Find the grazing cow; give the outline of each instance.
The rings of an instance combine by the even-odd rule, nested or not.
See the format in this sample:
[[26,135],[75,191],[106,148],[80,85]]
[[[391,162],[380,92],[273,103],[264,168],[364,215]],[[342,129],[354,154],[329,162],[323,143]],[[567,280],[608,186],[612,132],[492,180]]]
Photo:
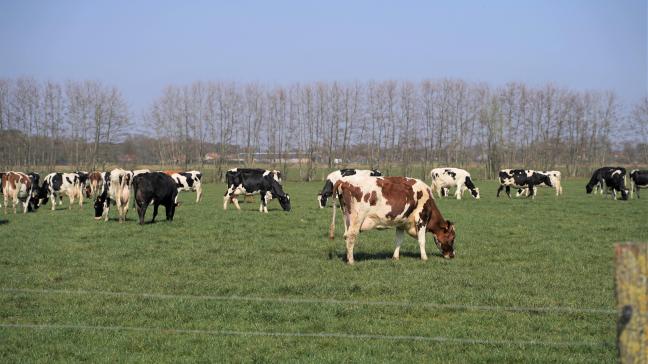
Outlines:
[[432,190],[440,196],[447,197],[449,188],[456,187],[455,195],[456,199],[460,200],[466,190],[470,190],[472,196],[476,199],[480,199],[479,189],[474,184],[469,173],[463,169],[455,168],[436,168],[431,170],[430,175],[432,179]]
[[[561,171],[533,171],[540,174],[548,175],[552,185],[547,185],[544,183],[539,184],[538,187],[553,187],[556,191],[556,196],[562,195],[563,191],[561,183]],[[519,188],[516,197],[523,195],[528,196],[529,194],[529,189],[525,187],[526,188]],[[535,194],[538,188],[534,192]]]
[[334,186],[341,207],[344,214],[346,250],[348,264],[354,264],[353,249],[358,235],[362,231],[392,227],[396,228],[395,250],[393,254],[393,259],[399,259],[400,248],[405,231],[411,236],[418,239],[421,259],[427,260],[425,245],[426,241],[426,232],[430,232],[434,235],[436,244],[444,258],[450,259],[455,256],[454,242],[455,238],[455,228],[453,223],[444,219],[441,213],[436,206],[430,187],[420,180],[402,177],[381,177],[351,176],[340,179]]
[[278,198],[281,206],[285,212],[291,209],[290,196],[284,192],[280,183],[281,179],[281,175],[278,171],[274,171],[260,169],[234,168],[226,172],[226,180],[228,188],[224,195],[224,210],[226,210],[229,203],[233,203],[240,210],[238,202],[238,195],[242,193],[247,194],[254,194],[259,193],[261,202],[259,211],[267,213],[267,203],[273,198]]
[[505,169],[499,171],[500,185],[497,192],[497,198],[503,189],[506,189],[506,193],[509,198],[511,198],[510,191],[511,186],[518,189],[529,188],[529,195],[533,200],[535,196],[536,186],[543,184],[551,187],[552,183],[550,178],[548,175],[542,174],[532,170],[512,169]]
[[88,185],[90,189],[90,193],[91,197],[95,198],[101,191],[103,184],[106,172],[97,172],[95,171],[88,174]]
[[639,190],[642,188],[648,188],[648,170],[632,170],[630,175],[631,187],[631,195],[636,192],[637,198],[640,198]]
[[62,194],[67,195],[69,199],[69,209],[71,209],[76,198],[78,198],[80,208],[83,208],[83,194],[81,185],[79,175],[75,173],[49,173],[44,179],[38,195],[39,201],[39,205],[43,204],[43,205],[47,204],[50,199],[52,204],[51,210],[56,210],[56,204],[62,205]]
[[368,170],[352,169],[341,169],[337,171],[332,172],[326,176],[326,180],[324,186],[322,190],[317,197],[320,208],[325,208],[328,198],[333,195],[333,187],[337,181],[344,177],[355,175],[362,176],[374,176],[372,177],[382,176],[382,173],[378,170]]
[[106,172],[101,194],[96,199],[94,204],[95,212],[95,219],[98,220],[102,218],[107,222],[111,201],[117,206],[119,222],[125,221],[128,210],[128,204],[130,197],[130,188],[133,177],[132,172],[117,168],[109,172]]
[[627,200],[629,191],[625,188],[625,179],[626,171],[623,167],[619,167],[606,171],[603,176],[603,179],[605,187],[605,197],[607,198],[608,193],[612,195],[614,200],[616,200],[616,195],[617,191],[621,193],[622,200]]
[[[202,175],[200,171],[194,171],[175,173],[170,175],[176,183],[178,191],[178,196],[181,191],[196,191],[196,204],[200,201],[202,197],[202,192],[201,181]],[[177,202],[177,195],[176,197],[176,204]]]
[[159,205],[163,205],[165,209],[167,221],[173,221],[176,204],[176,199],[178,192],[175,181],[169,176],[161,172],[153,172],[151,173],[141,173],[134,177],[132,184],[134,197],[139,218],[139,223],[143,226],[146,211],[149,204],[153,203],[154,208],[153,213],[152,223],[154,222],[158,212]]
[[586,186],[586,193],[588,194],[600,192],[600,194],[604,194],[604,183],[605,175],[616,168],[623,169],[623,173],[625,176],[625,170],[621,167],[601,167],[593,172],[592,176],[590,180]]
[[15,172],[11,171],[3,174],[1,180],[1,185],[4,198],[4,213],[7,214],[7,207],[9,198],[12,202],[14,215],[16,212],[16,206],[19,202],[23,204],[23,213],[27,212],[33,192],[31,179],[27,174],[20,172]]

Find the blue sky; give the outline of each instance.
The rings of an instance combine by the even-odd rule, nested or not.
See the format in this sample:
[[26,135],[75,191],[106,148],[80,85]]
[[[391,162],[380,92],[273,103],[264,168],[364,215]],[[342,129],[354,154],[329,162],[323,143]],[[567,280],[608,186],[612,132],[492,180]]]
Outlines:
[[625,104],[630,104],[647,95],[647,2],[638,0],[602,1],[362,1],[175,1],[21,1],[2,2],[0,6],[0,77],[32,76],[39,80],[95,79],[121,87],[136,115],[144,111],[165,85],[187,83],[198,80],[256,81],[270,85],[323,80],[353,81],[395,79],[412,80],[450,78],[487,82],[495,87],[514,80],[537,86],[549,82],[578,90],[615,90]]

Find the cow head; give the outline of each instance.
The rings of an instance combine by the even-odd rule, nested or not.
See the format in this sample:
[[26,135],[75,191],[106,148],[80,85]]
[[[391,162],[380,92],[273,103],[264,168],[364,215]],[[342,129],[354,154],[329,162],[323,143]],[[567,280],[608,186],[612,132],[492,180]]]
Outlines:
[[285,194],[283,195],[278,195],[278,199],[283,210],[286,211],[290,211],[291,209],[290,197],[289,194]]
[[619,192],[621,192],[621,199],[624,200],[628,200],[629,192],[629,190],[625,189],[623,189]]
[[333,183],[329,180],[327,179],[324,186],[322,190],[318,195],[318,199],[319,205],[320,208],[324,208],[326,205],[328,197],[332,195],[333,191]]
[[589,184],[587,184],[586,187],[586,192],[587,194],[591,194],[593,190],[593,186]]
[[107,195],[103,194],[98,196],[97,197],[94,203],[94,208],[95,212],[94,219],[99,221],[102,217],[104,213],[104,208]]
[[480,193],[479,188],[475,188],[471,190],[471,195],[476,199],[480,199]]
[[441,252],[444,258],[449,259],[454,258],[455,254],[454,246],[454,242],[456,234],[454,224],[448,220],[445,220],[440,226],[440,227],[431,231],[434,235],[435,243]]

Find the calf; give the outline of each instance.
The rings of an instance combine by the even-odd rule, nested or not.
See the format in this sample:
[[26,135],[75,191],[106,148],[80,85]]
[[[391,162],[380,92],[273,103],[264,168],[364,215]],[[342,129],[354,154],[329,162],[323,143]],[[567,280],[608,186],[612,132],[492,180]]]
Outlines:
[[621,193],[622,200],[628,200],[628,191],[625,187],[625,177],[626,171],[623,167],[619,167],[606,171],[603,176],[603,180],[605,184],[605,197],[607,198],[608,193],[612,195],[614,200],[616,200],[616,195],[617,191]]
[[333,193],[333,187],[337,181],[344,177],[355,175],[360,176],[371,176],[373,177],[382,176],[381,172],[375,169],[371,170],[349,169],[342,169],[332,172],[327,175],[325,183],[323,188],[317,197],[320,209],[326,207],[327,200]]
[[239,211],[240,209],[238,202],[238,195],[242,193],[247,194],[255,194],[259,192],[261,203],[258,211],[267,213],[267,203],[273,198],[277,197],[284,211],[290,211],[290,196],[284,192],[281,183],[281,174],[277,171],[272,171],[259,169],[235,168],[226,172],[226,181],[228,188],[224,195],[224,210],[226,210],[229,203],[233,203]]
[[637,198],[640,198],[639,190],[642,188],[648,188],[648,170],[633,170],[630,175],[631,187],[630,191],[632,196],[633,192],[636,192]]
[[334,187],[344,215],[347,261],[350,265],[354,263],[353,250],[358,235],[362,231],[392,227],[396,228],[395,250],[393,254],[394,259],[399,259],[400,246],[405,232],[418,240],[421,260],[428,260],[425,248],[426,238],[426,232],[431,232],[434,236],[436,244],[444,258],[454,258],[455,254],[454,244],[455,236],[455,228],[452,222],[445,220],[435,204],[431,189],[423,182],[416,179],[401,177],[382,177],[372,178],[364,176],[350,176],[339,180]]
[[480,199],[479,189],[474,184],[469,173],[463,169],[455,168],[436,168],[431,170],[430,175],[432,179],[432,191],[437,193],[440,196],[447,196],[449,188],[456,187],[455,195],[456,199],[460,200],[466,190],[470,190],[472,196],[476,199]]
[[49,173],[44,179],[38,195],[39,200],[39,204],[47,204],[50,199],[52,204],[51,211],[56,209],[57,200],[59,205],[62,205],[62,195],[67,195],[69,199],[69,209],[71,209],[77,197],[79,200],[79,207],[83,209],[83,194],[81,185],[79,175],[75,173]]
[[14,215],[16,212],[16,204],[23,203],[23,213],[26,213],[32,197],[32,183],[30,178],[27,174],[20,172],[15,172],[11,171],[3,174],[1,178],[1,185],[4,198],[4,213],[7,214],[7,207],[9,198],[12,202]]
[[104,221],[108,221],[108,215],[111,202],[117,206],[119,222],[125,221],[128,210],[128,204],[130,197],[130,188],[132,180],[132,172],[117,168],[109,172],[106,172],[101,194],[96,199],[94,204],[95,214],[95,219],[98,220],[103,217]]
[[[200,201],[202,197],[202,192],[201,181],[202,175],[200,171],[194,171],[175,173],[171,174],[171,176],[175,182],[178,190],[178,195],[182,191],[196,191],[196,204]],[[177,195],[176,197],[176,204],[177,202]]]
[[143,226],[146,211],[149,204],[153,203],[154,208],[153,213],[152,223],[154,222],[158,212],[159,205],[163,205],[165,209],[167,221],[173,221],[176,204],[176,199],[178,192],[175,181],[169,176],[161,172],[153,172],[151,173],[141,173],[134,177],[132,184],[134,197],[139,218],[139,223]]
[[534,200],[536,188],[535,187],[541,184],[544,184],[548,186],[552,186],[551,180],[549,176],[532,170],[512,169],[505,169],[499,171],[500,185],[497,192],[497,198],[503,189],[506,189],[506,193],[509,198],[511,198],[510,191],[511,186],[518,189],[529,188],[529,196]]
[[[553,187],[556,191],[556,196],[562,195],[563,191],[561,183],[561,171],[533,171],[540,174],[548,175],[552,185],[548,185],[544,183],[539,184],[538,187]],[[528,196],[529,194],[529,189],[525,187],[526,188],[519,188],[516,197],[523,195]],[[533,192],[537,191],[537,189]]]

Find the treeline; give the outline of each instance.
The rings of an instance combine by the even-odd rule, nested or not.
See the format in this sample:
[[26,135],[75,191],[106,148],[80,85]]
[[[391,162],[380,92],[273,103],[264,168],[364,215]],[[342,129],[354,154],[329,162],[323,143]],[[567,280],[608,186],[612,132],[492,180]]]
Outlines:
[[531,87],[521,83],[510,83],[502,87],[456,80],[405,82],[392,81],[343,83],[323,82],[270,87],[254,83],[204,82],[166,87],[146,112],[141,123],[151,130],[145,137],[128,135],[132,125],[126,103],[118,89],[96,82],[40,83],[32,79],[0,80],[0,145],[3,164],[9,166],[65,163],[90,169],[105,163],[152,163],[183,166],[211,163],[221,172],[227,163],[240,161],[250,165],[262,159],[273,164],[298,163],[301,178],[310,180],[319,164],[328,167],[363,164],[389,172],[396,167],[405,174],[420,175],[433,166],[446,165],[459,166],[482,165],[489,177],[503,167],[561,168],[569,175],[585,174],[593,166],[613,163],[648,164],[648,99],[626,111],[613,92],[576,91],[550,85]]

